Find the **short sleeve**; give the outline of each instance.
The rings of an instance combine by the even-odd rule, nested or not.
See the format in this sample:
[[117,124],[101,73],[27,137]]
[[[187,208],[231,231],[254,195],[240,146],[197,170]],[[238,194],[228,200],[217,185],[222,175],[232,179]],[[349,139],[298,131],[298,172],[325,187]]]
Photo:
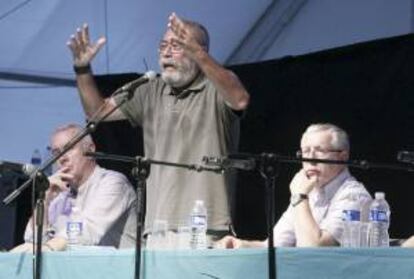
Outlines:
[[[365,215],[366,210],[367,206],[371,200],[371,196],[367,191],[362,184],[356,181],[350,181],[345,183],[343,187],[336,193],[332,200],[330,205],[326,217],[322,221],[320,225],[320,229],[326,231],[331,234],[334,239],[339,243],[341,242],[343,228],[342,223],[342,212],[348,202],[351,193],[357,193],[358,199],[363,215]],[[365,217],[361,219],[365,222]]]

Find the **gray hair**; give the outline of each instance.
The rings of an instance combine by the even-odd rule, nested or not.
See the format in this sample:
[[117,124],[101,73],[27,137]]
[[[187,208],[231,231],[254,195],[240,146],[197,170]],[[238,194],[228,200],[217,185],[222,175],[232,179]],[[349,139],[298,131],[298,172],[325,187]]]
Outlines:
[[184,23],[188,25],[195,33],[196,38],[198,43],[204,47],[208,53],[210,41],[208,30],[201,24],[197,22],[188,20],[186,19],[182,19]]
[[315,123],[317,124],[312,124],[307,128],[302,137],[306,134],[309,133],[326,131],[330,133],[331,135],[331,144],[333,148],[348,151],[349,153],[350,149],[350,144],[348,135],[344,130],[337,126],[333,124],[327,123]]
[[[53,132],[51,136],[52,139],[56,134],[63,132],[71,132],[73,136],[80,133],[84,128],[80,125],[75,123],[69,123],[57,127]],[[88,147],[92,145],[94,145],[94,143],[91,136],[89,134],[85,136],[78,144],[82,144],[83,147]]]

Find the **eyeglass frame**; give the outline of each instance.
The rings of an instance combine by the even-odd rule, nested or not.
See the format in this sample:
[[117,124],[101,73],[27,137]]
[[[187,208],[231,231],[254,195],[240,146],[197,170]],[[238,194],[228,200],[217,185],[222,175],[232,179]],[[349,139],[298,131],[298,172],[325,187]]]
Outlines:
[[161,40],[160,44],[159,42],[158,51],[159,53],[163,53],[170,49],[171,53],[176,54],[178,54],[182,52],[183,51],[183,47],[177,42],[171,41]]

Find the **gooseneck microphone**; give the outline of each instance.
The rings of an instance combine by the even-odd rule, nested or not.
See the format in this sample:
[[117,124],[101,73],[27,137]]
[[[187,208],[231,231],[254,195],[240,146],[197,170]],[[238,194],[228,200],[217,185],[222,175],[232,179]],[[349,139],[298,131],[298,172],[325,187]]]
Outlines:
[[31,164],[25,164],[13,162],[5,161],[0,161],[0,172],[7,171],[12,171],[21,174],[29,176],[37,169],[37,167]]
[[143,84],[148,82],[148,81],[152,80],[156,77],[156,73],[153,71],[149,71],[147,72],[137,79],[130,82],[119,88],[115,91],[113,95],[116,95],[122,92],[132,92],[138,87]]

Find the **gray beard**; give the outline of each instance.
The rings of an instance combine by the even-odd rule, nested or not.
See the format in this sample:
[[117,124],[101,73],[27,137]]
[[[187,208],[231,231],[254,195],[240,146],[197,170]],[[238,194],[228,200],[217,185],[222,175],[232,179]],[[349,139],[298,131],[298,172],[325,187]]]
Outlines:
[[163,72],[161,74],[161,78],[169,85],[174,88],[180,88],[184,87],[194,80],[198,72],[198,71],[197,67],[193,66],[187,71],[177,71],[173,73],[169,73]]

